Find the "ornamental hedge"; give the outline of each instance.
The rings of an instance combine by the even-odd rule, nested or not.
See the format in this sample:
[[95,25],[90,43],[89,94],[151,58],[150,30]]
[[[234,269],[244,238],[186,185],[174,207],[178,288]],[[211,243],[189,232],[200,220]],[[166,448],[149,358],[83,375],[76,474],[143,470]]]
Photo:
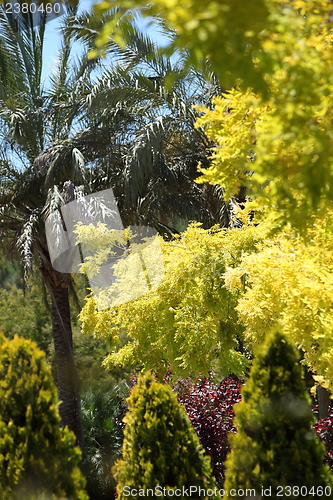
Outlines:
[[[152,374],[148,372],[145,376],[140,376],[128,399],[129,409],[124,419],[126,426],[124,430],[123,459],[116,462],[113,472],[118,483],[117,488],[118,500],[131,499],[137,499],[136,495],[128,494],[132,489],[145,491],[149,489],[155,490],[157,486],[168,489],[197,487],[206,490],[215,488],[215,482],[212,476],[209,458],[204,455],[204,451],[185,411],[181,406],[171,388],[168,384],[156,382]],[[203,500],[209,497],[192,493],[191,497]],[[161,498],[158,493],[152,498]]]
[[298,356],[294,348],[281,332],[277,331],[269,336],[254,360],[249,379],[242,390],[243,399],[235,408],[235,425],[238,432],[230,436],[231,450],[226,462],[226,476],[225,487],[227,494],[233,489],[255,489],[259,495],[263,489],[273,488],[271,498],[279,498],[278,493],[291,493],[290,498],[298,498],[300,494],[305,499],[314,499],[312,492],[325,492],[325,498],[333,498],[333,477],[327,464],[323,463],[325,451],[324,447],[317,437],[312,427],[314,420],[310,405],[310,399],[306,391]]
[[84,489],[85,481],[78,467],[81,455],[80,451],[75,445],[75,435],[67,429],[59,428],[60,422],[56,389],[53,382],[50,367],[46,361],[44,352],[38,349],[34,342],[15,336],[13,340],[8,340],[0,333],[0,482],[1,500],[28,500],[57,499],[62,498],[80,500],[87,500],[88,497]]

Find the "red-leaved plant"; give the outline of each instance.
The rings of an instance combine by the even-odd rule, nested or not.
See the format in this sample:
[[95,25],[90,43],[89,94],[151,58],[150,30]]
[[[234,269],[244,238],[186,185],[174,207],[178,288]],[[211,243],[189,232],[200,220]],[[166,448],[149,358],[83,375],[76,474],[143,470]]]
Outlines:
[[[240,389],[244,381],[235,379],[231,377],[226,378],[218,385],[213,382],[212,378],[198,377],[195,382],[189,378],[184,379],[180,378],[172,387],[177,392],[179,402],[184,406],[187,413],[204,449],[211,458],[213,473],[219,485],[223,485],[225,474],[225,468],[224,463],[230,448],[227,437],[229,432],[237,432],[233,423],[234,415],[233,405],[241,401]],[[319,420],[314,425],[314,429],[326,448],[325,460],[333,471],[333,406],[327,418]],[[172,379],[172,372],[168,370],[163,380],[169,384]],[[136,384],[138,375],[134,372],[131,377],[131,388]],[[312,410],[316,416],[318,412],[315,406]]]
[[[326,452],[325,459],[333,473],[333,407],[331,407],[329,411],[328,417],[323,419],[318,420],[313,426],[317,434],[320,439],[324,444],[326,448]],[[317,409],[316,406],[313,410],[316,415],[317,413]]]
[[227,437],[229,432],[237,432],[233,424],[234,415],[233,406],[241,400],[240,389],[243,381],[228,377],[223,380],[220,385],[216,385],[210,378],[198,377],[195,383],[190,379],[180,379],[172,388],[177,392],[179,401],[185,408],[187,413],[204,449],[211,458],[211,464],[214,476],[221,487],[224,481],[225,469],[224,463],[230,448]]

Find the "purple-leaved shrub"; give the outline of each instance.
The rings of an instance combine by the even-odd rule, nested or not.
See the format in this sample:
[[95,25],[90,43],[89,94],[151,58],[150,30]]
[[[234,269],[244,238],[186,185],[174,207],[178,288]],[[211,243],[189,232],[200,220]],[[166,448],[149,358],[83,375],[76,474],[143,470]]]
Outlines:
[[172,387],[178,393],[178,401],[184,406],[186,411],[203,447],[208,455],[210,456],[213,473],[219,485],[224,483],[225,469],[224,463],[230,448],[228,441],[228,433],[236,431],[233,423],[234,415],[233,407],[241,400],[240,389],[243,381],[228,377],[223,380],[219,385],[215,384],[211,378],[198,377],[195,383],[190,379],[181,379]]

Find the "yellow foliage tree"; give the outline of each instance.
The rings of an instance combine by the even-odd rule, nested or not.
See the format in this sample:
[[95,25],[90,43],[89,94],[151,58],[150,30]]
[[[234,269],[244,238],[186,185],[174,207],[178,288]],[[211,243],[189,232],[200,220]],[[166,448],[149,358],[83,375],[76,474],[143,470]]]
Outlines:
[[333,308],[332,304],[333,284],[333,255],[332,251],[333,237],[331,225],[332,213],[325,224],[320,220],[315,220],[309,241],[305,241],[291,229],[285,231],[266,241],[259,253],[245,255],[240,266],[228,269],[224,275],[225,285],[228,290],[237,294],[241,291],[236,309],[239,315],[239,320],[245,327],[245,339],[252,344],[261,344],[267,331],[280,324],[287,338],[304,351],[304,362],[316,375],[317,381],[333,391]]
[[[290,227],[273,235],[268,224],[246,225],[241,229],[218,229],[204,230],[194,223],[174,242],[161,241],[165,267],[165,277],[157,288],[133,300],[121,303],[110,309],[97,311],[93,295],[88,300],[80,315],[83,329],[86,333],[108,338],[113,344],[113,351],[104,361],[105,367],[134,365],[157,369],[162,373],[170,365],[174,373],[207,372],[211,366],[219,366],[225,375],[231,372],[242,375],[249,364],[249,357],[256,345],[261,344],[267,331],[279,325],[290,341],[303,350],[305,364],[312,370],[318,383],[333,390],[333,309],[332,303],[333,287],[333,242],[332,217],[328,216],[326,223],[315,217],[307,241]],[[113,287],[123,288],[125,294],[129,284],[134,283],[137,267],[120,265],[118,269],[119,282],[110,286],[106,293],[111,294]],[[89,265],[96,266],[93,254]]]
[[[247,185],[251,196],[259,206],[267,206],[272,217],[283,223],[289,221],[302,232],[312,223],[311,214],[325,215],[328,207],[332,207],[333,195],[332,161],[333,157],[331,96],[333,91],[333,80],[329,69],[333,59],[332,31],[330,16],[332,5],[327,2],[316,1],[298,2],[269,2],[275,5],[275,14],[269,16],[271,23],[260,33],[261,42],[260,51],[251,52],[259,71],[263,72],[268,91],[267,95],[261,91],[253,93],[250,82],[243,78],[246,90],[241,85],[216,98],[213,109],[202,109],[204,115],[197,122],[197,126],[202,126],[216,143],[210,168],[200,170],[203,174],[197,182],[219,183],[225,186],[229,195],[235,194],[240,185]],[[266,68],[264,61],[270,61],[270,68]]]
[[[107,0],[95,7],[101,13],[115,6],[119,6],[118,17],[101,32],[97,45],[101,49],[112,32],[121,44],[121,36],[117,23],[120,15],[130,9],[143,9],[143,14],[159,16],[176,32],[169,48],[186,48],[189,55],[188,64],[201,65],[207,59],[227,91],[215,99],[211,108],[199,108],[202,114],[197,123],[215,144],[210,168],[199,168],[201,175],[197,181],[223,185],[227,197],[236,194],[240,186],[247,186],[253,209],[263,209],[265,218],[272,219],[280,232],[257,247],[255,252],[243,252],[237,265],[229,266],[225,260],[226,271],[220,275],[219,288],[236,309],[232,317],[238,319],[244,329],[244,339],[249,343],[260,342],[267,328],[276,323],[281,324],[286,335],[305,351],[305,362],[317,375],[319,381],[331,388],[333,383],[331,330],[332,326],[332,258],[333,168],[332,113],[333,75],[331,70],[333,59],[332,2],[324,0],[257,0],[250,5],[244,0],[235,1],[154,0],[147,6],[145,0]],[[184,287],[180,291],[187,296],[180,302],[195,301],[195,306],[175,310],[186,317],[186,311],[191,311],[190,320],[183,321],[185,333],[198,310],[207,320],[207,331],[213,330],[206,304],[200,310],[201,295]],[[139,326],[159,311],[162,303],[156,300],[149,314],[138,301],[135,307],[144,312],[141,318],[137,317]],[[173,268],[173,283],[177,283],[179,269]],[[219,300],[219,307],[223,309],[224,300]]]
[[[175,373],[186,374],[190,371],[207,373],[210,367],[217,363],[225,375],[232,372],[242,375],[249,363],[248,354],[243,345],[243,327],[237,322],[238,318],[236,312],[237,294],[228,292],[224,285],[223,276],[227,268],[239,265],[243,254],[256,250],[267,232],[266,226],[247,226],[240,230],[214,228],[207,230],[200,228],[200,224],[194,223],[175,241],[169,242],[160,240],[164,261],[164,279],[156,288],[131,301],[120,303],[110,309],[97,311],[95,304],[99,297],[90,297],[80,315],[83,331],[94,335],[110,338],[114,347],[114,352],[107,357],[104,363],[107,367],[113,365],[124,366],[132,364],[159,370],[162,374],[169,365]],[[111,295],[116,288],[124,291],[121,295],[126,298],[128,286],[132,287],[137,275],[137,269],[134,262],[132,266],[126,267],[121,260],[115,267],[114,273],[118,276],[118,282],[111,285],[103,294]],[[93,254],[86,265],[95,270],[101,252],[96,251],[96,261]],[[77,231],[80,239],[87,235],[82,225]]]

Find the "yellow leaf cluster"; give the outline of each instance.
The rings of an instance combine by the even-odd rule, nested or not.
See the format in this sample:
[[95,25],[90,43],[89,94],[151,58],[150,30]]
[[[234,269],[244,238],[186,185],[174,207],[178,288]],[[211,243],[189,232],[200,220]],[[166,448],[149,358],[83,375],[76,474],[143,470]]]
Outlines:
[[255,56],[259,70],[269,63],[270,69],[264,75],[269,91],[267,96],[262,93],[253,94],[250,90],[232,90],[215,99],[213,109],[204,109],[205,115],[197,120],[197,126],[203,127],[211,139],[216,143],[210,168],[198,170],[204,174],[196,181],[222,184],[230,196],[236,194],[240,185],[248,185],[249,194],[270,210],[273,215],[283,223],[289,222],[298,229],[305,230],[313,213],[322,214],[333,204],[333,150],[332,131],[333,115],[331,101],[333,90],[333,78],[331,70],[333,58],[332,30],[329,4],[325,2],[307,2],[284,2],[284,8],[280,7],[269,15],[272,23],[260,33],[261,49]]
[[[242,374],[249,361],[248,354],[240,349],[243,327],[237,323],[237,294],[229,293],[224,286],[223,276],[226,268],[238,266],[244,253],[255,251],[267,230],[263,226],[259,228],[250,225],[241,230],[229,230],[214,228],[208,231],[201,228],[200,224],[194,223],[178,238],[171,242],[160,241],[164,260],[164,279],[155,290],[148,290],[145,294],[105,311],[96,311],[94,297],[89,298],[80,315],[84,331],[107,337],[113,342],[114,350],[105,361],[105,366],[136,364],[164,371],[170,364],[174,372],[183,373],[202,371],[206,373],[214,363],[218,363],[223,373],[232,372]],[[134,284],[137,274],[135,266],[126,268],[125,278]],[[115,283],[105,293],[112,294]]]
[[287,230],[266,241],[261,251],[244,257],[240,266],[227,270],[224,277],[227,290],[236,292],[240,291],[240,281],[245,282],[245,292],[240,297],[236,308],[239,315],[239,320],[245,327],[245,339],[253,344],[260,344],[266,333],[278,325],[283,328],[284,333],[304,352],[304,362],[313,372],[322,377],[322,384],[333,390],[333,307],[332,303],[333,287],[333,242],[331,230],[324,222],[322,226],[312,229],[311,239],[306,242],[291,230]]
[[256,137],[256,122],[262,114],[262,108],[257,97],[250,91],[243,93],[239,90],[233,89],[227,93],[213,99],[214,110],[201,107],[197,107],[197,111],[204,111],[204,115],[197,119],[196,127],[203,127],[207,135],[214,140],[217,145],[213,150],[212,167],[204,169],[199,166],[198,170],[204,174],[196,180],[199,183],[207,182],[224,186],[226,198],[230,198],[233,194],[237,193],[240,187],[248,182],[248,173],[251,168],[250,162],[253,162]]
[[[94,297],[90,297],[80,315],[83,331],[109,339],[114,350],[104,361],[105,367],[137,365],[157,369],[161,374],[169,366],[176,373],[207,372],[211,366],[219,366],[223,375],[231,372],[242,374],[249,362],[249,355],[273,327],[279,326],[287,337],[303,351],[305,363],[326,387],[333,389],[333,213],[328,211],[326,219],[312,216],[312,225],[306,240],[289,226],[276,234],[268,224],[246,225],[241,229],[219,229],[204,230],[195,222],[180,236],[171,242],[161,241],[165,272],[164,279],[155,290],[147,290],[146,294],[107,310],[97,311]],[[126,269],[126,278],[135,281],[136,266]],[[107,292],[112,293],[112,285]]]

